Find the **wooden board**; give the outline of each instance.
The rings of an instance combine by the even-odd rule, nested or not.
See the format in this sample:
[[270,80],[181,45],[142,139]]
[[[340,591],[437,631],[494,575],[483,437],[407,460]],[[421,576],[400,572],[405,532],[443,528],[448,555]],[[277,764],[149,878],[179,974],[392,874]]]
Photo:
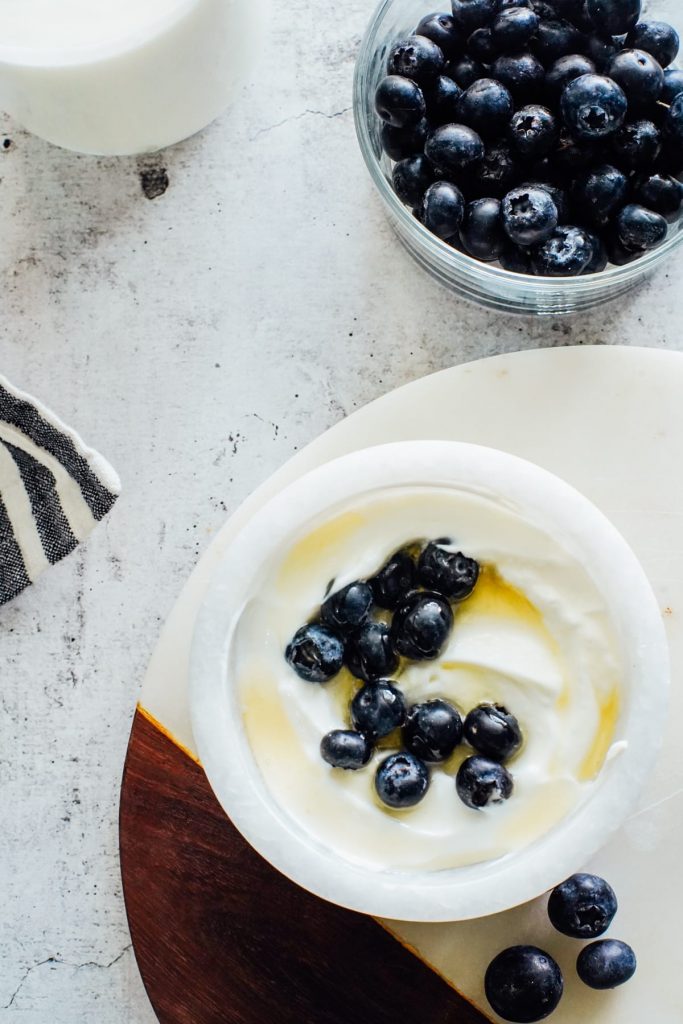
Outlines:
[[[124,886],[134,943],[144,979],[162,1024],[247,1021],[334,1024],[337,1019],[368,1024],[384,1020],[456,1024],[484,1021],[453,988],[486,1013],[482,982],[486,963],[502,947],[519,941],[540,943],[559,958],[566,972],[567,994],[552,1024],[639,1024],[647,1014],[661,1024],[683,1022],[683,1000],[676,980],[682,903],[677,852],[683,847],[683,766],[676,724],[683,712],[683,688],[677,685],[683,666],[683,488],[680,460],[683,441],[683,354],[641,349],[591,347],[516,353],[453,368],[396,390],[337,425],[275,473],[226,523],[188,581],[165,626],[144,682],[141,705],[159,728],[136,716],[122,792],[121,840]],[[193,625],[211,574],[225,544],[263,501],[309,468],[349,451],[386,440],[442,438],[486,444],[526,457],[564,477],[602,508],[634,547],[655,587],[667,625],[672,654],[674,686],[669,730],[660,762],[638,812],[588,867],[606,874],[618,888],[621,904],[614,935],[635,945],[641,962],[635,981],[615,994],[594,993],[578,983],[573,967],[578,949],[549,928],[541,901],[483,921],[440,925],[379,924],[324,905],[279,878],[246,848],[216,804],[194,758],[187,699],[187,666]],[[325,984],[312,970],[306,947],[312,943],[320,954]],[[393,1004],[383,964],[399,992]]]
[[138,710],[134,723],[123,780],[120,821],[122,870],[134,949],[150,999],[162,1024],[422,1024],[426,1016],[436,1024],[482,1024],[484,1018],[437,975],[372,919],[325,903],[286,880],[249,847],[222,812],[199,766]]

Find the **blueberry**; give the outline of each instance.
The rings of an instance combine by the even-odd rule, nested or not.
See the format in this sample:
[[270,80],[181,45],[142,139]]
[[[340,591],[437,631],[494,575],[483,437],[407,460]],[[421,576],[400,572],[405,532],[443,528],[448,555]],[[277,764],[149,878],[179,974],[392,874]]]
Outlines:
[[467,50],[470,56],[484,64],[491,64],[499,52],[494,43],[491,27],[477,29],[472,33],[467,42]]
[[628,189],[628,180],[625,174],[617,168],[607,163],[595,167],[578,178],[575,184],[573,195],[576,210],[581,219],[592,225],[604,226],[615,211],[624,203]]
[[522,746],[522,734],[518,721],[504,706],[496,704],[482,704],[470,711],[465,720],[464,727],[465,738],[473,748],[486,757],[498,761],[504,761],[512,757]]
[[325,626],[318,624],[309,624],[299,629],[286,649],[286,659],[299,677],[308,682],[317,683],[325,683],[337,675],[343,665],[344,655],[344,643],[337,634]]
[[456,25],[452,16],[445,13],[434,13],[424,17],[417,27],[415,34],[429,39],[439,47],[446,58],[450,59],[460,53],[464,47],[466,37]]
[[414,560],[408,551],[402,550],[393,555],[369,582],[375,597],[375,601],[379,607],[390,610],[395,610],[405,597],[409,591],[413,589],[416,576],[416,568]]
[[346,663],[350,671],[355,677],[368,681],[391,675],[398,668],[399,660],[394,651],[389,626],[382,622],[369,621],[365,623],[346,643]]
[[557,102],[564,88],[570,82],[586,74],[595,74],[596,66],[592,60],[582,54],[573,54],[558,58],[548,70],[545,80],[545,87],[551,100]]
[[452,6],[453,16],[456,24],[469,34],[477,28],[490,24],[497,10],[498,0],[452,0]]
[[425,100],[421,89],[417,84],[409,79],[396,75],[391,75],[386,77],[380,82],[375,95],[375,108],[380,117],[389,124],[398,127],[415,124],[425,116],[426,110]]
[[349,730],[334,730],[326,735],[321,742],[320,750],[323,760],[333,767],[349,770],[357,770],[367,765],[372,755],[372,744],[368,738],[361,733]]
[[621,87],[627,98],[630,110],[642,109],[658,100],[662,92],[664,84],[664,73],[657,61],[646,52],[635,49],[627,49],[617,53],[610,63],[606,73]]
[[562,973],[558,965],[550,955],[537,947],[529,946],[514,946],[498,954],[488,967],[485,978],[485,987],[487,999],[495,1012],[506,1020],[528,1024],[546,1019],[556,1009],[562,997],[564,986]]
[[657,127],[649,120],[638,120],[625,123],[613,136],[612,143],[615,154],[622,167],[629,169],[643,169],[653,166],[661,150],[661,134]]
[[674,60],[678,54],[680,46],[680,38],[675,29],[667,23],[660,21],[644,21],[638,23],[627,36],[626,46],[647,52],[655,59],[662,68],[668,67]]
[[367,620],[373,605],[373,592],[369,584],[362,582],[354,582],[327,598],[321,608],[321,618],[324,624],[341,636],[345,636],[359,628]]
[[522,53],[511,55],[503,55],[497,58],[492,67],[492,76],[506,86],[512,95],[517,101],[522,102],[536,98],[541,90],[544,79],[545,73],[542,65],[535,56],[529,53]]
[[545,107],[538,105],[531,105],[520,108],[512,117],[509,129],[509,137],[512,150],[521,158],[529,160],[542,157],[553,148],[559,136],[559,129],[554,115]]
[[566,192],[558,186],[544,181],[534,181],[532,182],[523,182],[520,187],[528,189],[531,188],[538,188],[542,189],[548,193],[553,201],[558,212],[558,224],[566,223],[569,217],[569,198]]
[[424,155],[416,155],[407,158],[395,164],[392,174],[392,181],[394,190],[402,202],[414,207],[420,203],[425,192],[434,179],[434,173],[431,165]]
[[389,75],[398,75],[411,79],[421,85],[428,86],[433,83],[444,70],[445,60],[442,50],[431,40],[423,36],[413,35],[395,45],[390,52],[387,67]]
[[664,134],[668,141],[679,147],[683,145],[683,93],[676,96],[672,102],[664,122]]
[[512,777],[506,768],[498,762],[483,756],[476,755],[468,758],[461,764],[456,777],[456,789],[461,800],[471,809],[478,810],[492,804],[499,804],[509,799],[512,794],[514,786]]
[[593,24],[597,30],[613,36],[623,35],[633,29],[637,23],[641,12],[641,0],[586,0],[586,10]]
[[604,72],[620,48],[615,42],[611,36],[604,36],[598,33],[590,33],[585,37],[584,48],[585,54],[595,65],[599,72]]
[[427,763],[437,763],[445,761],[462,741],[463,725],[459,711],[446,701],[441,699],[433,699],[424,703],[415,705],[409,709],[403,731],[404,744],[409,751]]
[[448,602],[438,594],[426,592],[416,592],[409,596],[396,611],[392,625],[392,636],[395,650],[400,654],[412,660],[433,660],[437,658],[447,643],[453,624],[453,613]]
[[583,873],[574,875],[556,887],[550,894],[548,905],[548,915],[553,926],[563,934],[579,939],[594,939],[604,934],[609,927],[618,909],[617,897],[610,885],[601,877]]
[[541,188],[515,188],[507,194],[502,203],[502,221],[504,229],[511,241],[519,245],[529,246],[540,244],[552,235],[558,224],[558,210],[549,193]]
[[487,72],[485,68],[481,63],[466,55],[465,55],[450,63],[447,70],[449,75],[462,89],[466,89],[476,81],[486,76]]
[[397,128],[384,122],[381,127],[380,136],[383,149],[391,159],[398,161],[422,152],[430,127],[425,117],[415,125],[404,128]]
[[499,0],[499,11],[501,11],[512,8],[523,8],[532,9],[532,5],[531,0]]
[[592,140],[604,138],[615,132],[625,120],[628,105],[626,96],[620,86],[611,79],[601,76],[588,74],[572,81],[564,89],[561,96],[561,107],[564,120],[572,134],[579,139]]
[[683,92],[683,71],[676,69],[667,69],[664,73],[664,85],[661,98],[663,102],[671,104],[676,97]]
[[437,181],[428,188],[425,192],[420,210],[420,219],[425,226],[440,238],[448,239],[457,233],[462,222],[465,208],[465,201],[458,187],[446,181]]
[[476,81],[461,95],[457,105],[457,120],[475,130],[483,138],[497,137],[509,122],[514,108],[511,94],[504,85],[488,77]]
[[375,780],[376,791],[381,801],[386,805],[395,809],[405,809],[415,806],[424,798],[429,786],[429,772],[423,762],[408,751],[389,756],[378,767]]
[[461,232],[461,239],[467,252],[479,261],[489,262],[498,259],[506,245],[507,239],[503,229],[501,215],[501,201],[495,198],[488,197],[475,200],[467,204]]
[[453,123],[456,119],[457,102],[462,94],[462,89],[450,78],[446,76],[440,76],[433,87],[426,94],[426,100],[428,115],[433,127],[449,123]]
[[435,167],[447,173],[455,174],[471,165],[480,161],[484,155],[484,145],[482,139],[473,129],[461,124],[450,124],[438,128],[429,135],[425,147],[425,153]]
[[531,266],[529,254],[524,250],[508,241],[499,258],[501,266],[508,271],[520,274],[531,274]]
[[548,66],[561,57],[579,53],[583,48],[583,35],[575,26],[566,21],[560,20],[542,20],[539,24],[537,32],[532,44],[533,51],[542,63]]
[[591,244],[593,256],[583,271],[584,275],[599,273],[605,270],[608,262],[608,258],[606,248],[601,237],[594,233],[585,230],[585,232]]
[[640,179],[635,183],[634,197],[640,204],[666,217],[671,217],[679,212],[683,203],[683,185],[674,177],[658,174],[653,174]]
[[475,175],[469,187],[469,195],[480,197],[491,197],[500,198],[508,192],[519,173],[518,165],[510,152],[508,145],[504,143],[493,143],[487,147],[481,164],[477,166]]
[[552,3],[545,0],[531,0],[531,6],[540,19],[551,20],[557,17],[558,12],[555,0]]
[[633,949],[627,944],[619,940],[608,939],[593,942],[582,950],[577,960],[577,972],[581,980],[589,987],[600,990],[607,990],[616,988],[630,980],[636,972],[637,962]]
[[626,248],[621,242],[613,225],[610,225],[610,227],[605,235],[605,244],[610,263],[620,266],[626,265],[642,257],[644,251],[636,251]]
[[364,685],[356,694],[351,703],[351,718],[355,729],[367,736],[376,739],[384,737],[403,724],[406,716],[406,708],[403,695],[399,689],[388,680],[381,680]]
[[665,239],[668,229],[667,222],[663,216],[638,204],[629,204],[620,211],[616,219],[616,229],[619,240],[624,247],[633,251],[641,251],[648,250],[657,246]]
[[535,33],[539,24],[539,19],[535,12],[526,7],[510,7],[500,11],[492,26],[492,35],[493,43],[500,53],[516,53],[525,48],[528,42]]
[[425,587],[452,600],[463,600],[471,595],[478,580],[480,568],[477,561],[462,554],[448,549],[436,543],[429,543],[420,556],[418,563],[418,580]]
[[582,228],[566,225],[557,227],[551,237],[532,251],[531,261],[535,274],[539,276],[578,276],[584,273],[593,256],[593,250],[588,233]]

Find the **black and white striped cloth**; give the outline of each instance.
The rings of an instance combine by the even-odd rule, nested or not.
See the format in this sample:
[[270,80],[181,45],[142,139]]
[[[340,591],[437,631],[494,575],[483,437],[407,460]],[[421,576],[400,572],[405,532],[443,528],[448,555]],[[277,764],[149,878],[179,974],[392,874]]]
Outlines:
[[47,567],[68,555],[112,508],[120,491],[120,481],[114,470],[99,454],[85,446],[79,436],[33,398],[13,388],[5,378],[0,375],[0,604],[9,601],[33,582]]

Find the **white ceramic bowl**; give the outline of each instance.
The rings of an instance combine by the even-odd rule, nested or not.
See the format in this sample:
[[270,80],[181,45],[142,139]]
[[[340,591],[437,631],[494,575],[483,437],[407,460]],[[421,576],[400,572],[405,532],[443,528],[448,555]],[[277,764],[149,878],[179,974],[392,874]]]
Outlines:
[[[190,690],[193,727],[199,755],[215,794],[237,828],[258,852],[285,875],[324,899],[375,916],[417,921],[463,920],[502,911],[538,896],[581,867],[627,818],[653,765],[662,738],[668,686],[668,651],[659,609],[647,579],[630,548],[605,516],[573,488],[541,468],[505,453],[468,444],[423,441],[386,445],[345,456],[310,472],[269,501],[231,543],[218,566],[199,617],[192,646]],[[364,869],[323,846],[296,824],[272,797],[260,773],[245,734],[238,697],[228,669],[231,636],[258,573],[275,557],[285,552],[307,523],[323,519],[355,499],[381,490],[425,485],[454,488],[497,500],[560,541],[566,550],[586,567],[612,618],[624,665],[621,697],[622,709],[615,738],[629,744],[620,756],[605,764],[587,799],[542,838],[508,857],[467,867],[440,871],[393,872]]]

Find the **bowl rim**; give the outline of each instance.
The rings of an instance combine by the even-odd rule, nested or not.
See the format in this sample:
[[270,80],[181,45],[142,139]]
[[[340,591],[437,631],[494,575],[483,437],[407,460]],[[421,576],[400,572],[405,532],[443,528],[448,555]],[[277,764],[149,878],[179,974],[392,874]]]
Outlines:
[[514,273],[494,264],[478,260],[450,246],[419,222],[397,196],[383,172],[372,143],[366,93],[367,75],[377,48],[376,44],[385,15],[398,0],[381,0],[374,12],[362,38],[355,65],[353,87],[353,109],[356,134],[363,158],[372,180],[390,213],[407,233],[434,259],[454,270],[520,288],[526,286],[540,295],[557,293],[558,287],[566,291],[569,295],[603,291],[606,285],[625,286],[643,277],[683,242],[683,219],[678,232],[671,232],[663,243],[629,264],[619,267],[611,264],[602,272],[584,276],[540,276]]
[[[313,894],[350,909],[389,919],[428,922],[464,920],[500,912],[535,898],[583,866],[633,811],[662,742],[669,680],[668,648],[659,606],[639,562],[616,528],[590,501],[564,481],[532,463],[497,450],[460,442],[418,441],[381,445],[340,457],[310,471],[266,502],[228,545],[216,567],[196,623],[190,657],[190,705],[192,725],[200,760],[220,804],[244,837],[272,866]],[[547,834],[521,851],[499,860],[447,871],[383,872],[351,863],[303,831],[272,798],[247,740],[235,692],[227,690],[229,640],[259,567],[290,543],[301,526],[371,492],[388,488],[425,485],[465,489],[506,503],[548,531],[554,524],[576,558],[583,557],[615,621],[631,686],[622,732],[628,747],[604,765],[591,795]]]

